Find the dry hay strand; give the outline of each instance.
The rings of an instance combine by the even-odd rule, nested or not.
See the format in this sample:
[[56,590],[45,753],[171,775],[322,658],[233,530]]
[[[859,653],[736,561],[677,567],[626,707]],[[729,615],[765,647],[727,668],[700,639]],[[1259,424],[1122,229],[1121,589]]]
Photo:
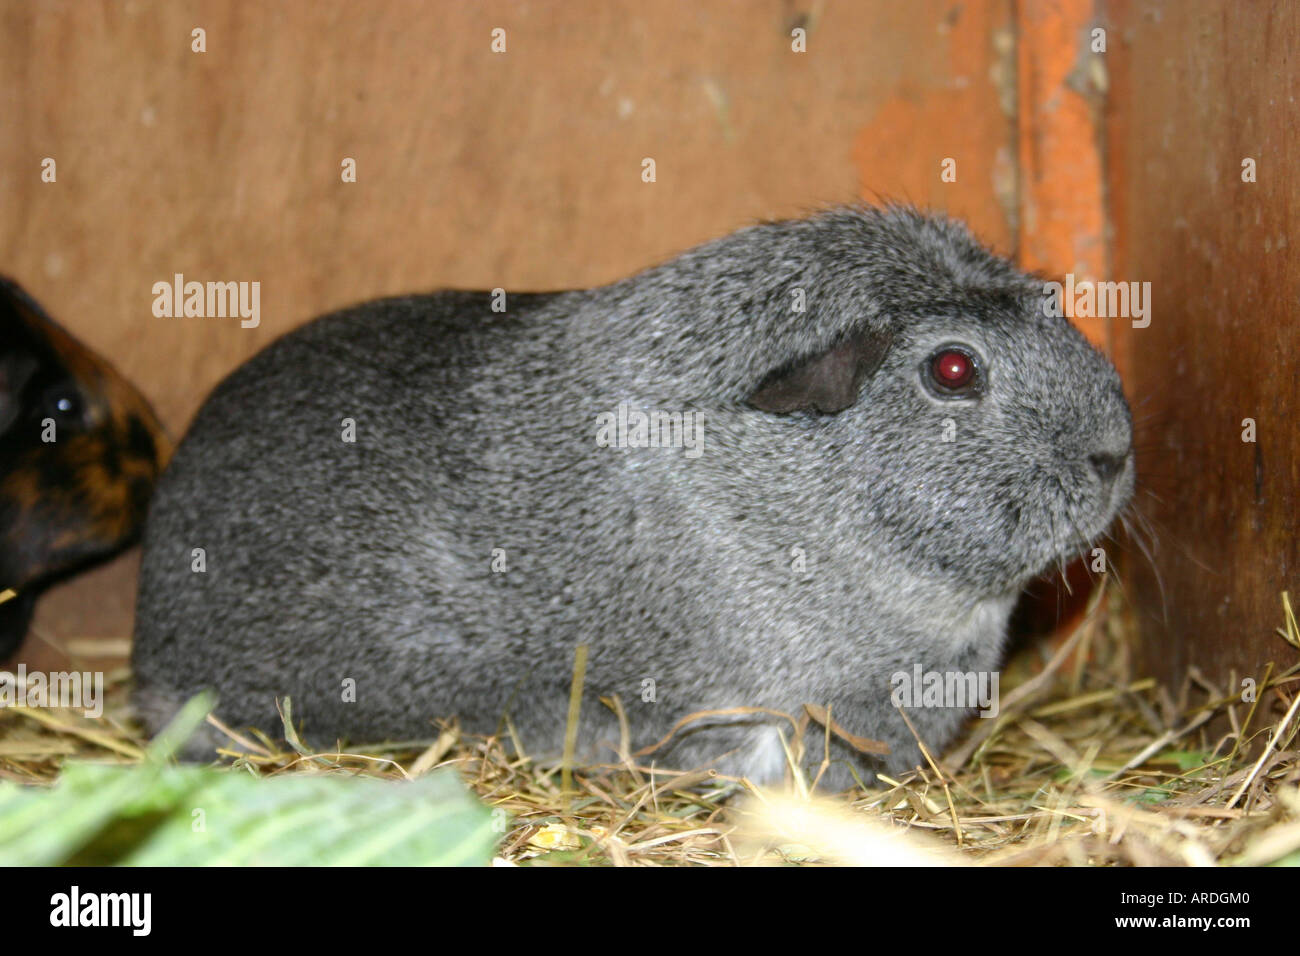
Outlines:
[[[1256,865],[1300,861],[1300,665],[1258,676],[1255,699],[1244,699],[1238,674],[1218,686],[1194,667],[1176,694],[1129,673],[1132,637],[1115,590],[1096,595],[1083,623],[1049,657],[1043,644],[1019,652],[1003,670],[1001,710],[995,718],[972,720],[964,738],[941,757],[924,747],[926,766],[843,794],[827,794],[797,769],[800,738],[790,736],[787,787],[769,790],[710,771],[678,771],[656,766],[630,753],[628,728],[617,700],[606,700],[622,721],[621,758],[606,765],[577,768],[532,759],[508,719],[498,736],[466,735],[452,722],[441,723],[429,739],[323,751],[304,746],[286,707],[283,742],[257,731],[237,732],[209,718],[229,738],[221,759],[234,770],[262,776],[302,773],[359,774],[394,780],[412,779],[439,767],[455,767],[488,806],[503,812],[508,822],[496,855],[498,865],[823,865],[827,864],[1161,866]],[[106,674],[106,704],[98,720],[60,709],[0,708],[0,778],[30,785],[50,785],[67,758],[131,764],[143,758],[145,741],[129,717],[126,671]],[[1282,639],[1300,648],[1300,631],[1285,595]]]

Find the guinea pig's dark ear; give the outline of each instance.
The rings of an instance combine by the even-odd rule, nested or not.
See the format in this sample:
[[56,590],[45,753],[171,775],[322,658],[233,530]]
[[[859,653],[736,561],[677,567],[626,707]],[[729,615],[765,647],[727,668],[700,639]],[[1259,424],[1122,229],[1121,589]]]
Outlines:
[[23,390],[39,365],[26,346],[30,334],[17,309],[22,292],[12,281],[0,276],[0,436],[12,425],[21,408]]
[[22,323],[21,313],[39,308],[31,297],[16,281],[0,273],[0,323],[8,330],[8,325]]
[[17,418],[22,407],[23,391],[31,377],[37,371],[38,363],[31,355],[13,348],[4,348],[0,353],[0,435],[4,434]]
[[748,403],[759,410],[782,414],[798,411],[814,411],[825,414],[837,413],[855,404],[862,384],[882,363],[890,345],[890,338],[886,333],[861,330],[849,334],[824,351],[800,359],[767,375],[748,398]]

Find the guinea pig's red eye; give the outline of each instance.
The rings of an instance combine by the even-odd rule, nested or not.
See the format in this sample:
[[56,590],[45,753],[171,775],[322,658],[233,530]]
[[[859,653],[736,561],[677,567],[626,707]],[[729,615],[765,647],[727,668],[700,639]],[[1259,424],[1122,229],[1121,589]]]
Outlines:
[[933,353],[927,363],[928,383],[932,390],[942,397],[957,397],[967,395],[975,390],[979,369],[974,353],[966,348],[951,345],[941,347]]
[[954,389],[964,387],[974,376],[974,365],[969,356],[956,350],[949,350],[940,353],[933,361],[933,373],[937,382],[946,387]]

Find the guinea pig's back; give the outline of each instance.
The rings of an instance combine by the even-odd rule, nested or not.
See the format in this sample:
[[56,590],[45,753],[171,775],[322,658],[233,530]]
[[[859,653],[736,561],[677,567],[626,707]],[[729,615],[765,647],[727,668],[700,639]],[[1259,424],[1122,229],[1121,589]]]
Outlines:
[[[223,694],[219,712],[227,721],[274,727],[273,697],[288,694],[309,724],[325,734],[345,725],[354,740],[372,727],[383,737],[410,720],[410,702],[376,690],[401,673],[407,685],[435,690],[466,679],[491,686],[493,668],[483,654],[460,646],[467,638],[454,610],[483,588],[491,567],[463,527],[481,507],[481,485],[470,472],[507,395],[497,368],[519,328],[549,297],[512,296],[508,315],[493,314],[488,294],[453,292],[375,302],[323,317],[273,343],[221,383],[202,407],[159,485],[146,526],[133,658],[143,715],[153,731],[183,699],[207,686]],[[344,701],[348,679],[355,681],[357,701]]]

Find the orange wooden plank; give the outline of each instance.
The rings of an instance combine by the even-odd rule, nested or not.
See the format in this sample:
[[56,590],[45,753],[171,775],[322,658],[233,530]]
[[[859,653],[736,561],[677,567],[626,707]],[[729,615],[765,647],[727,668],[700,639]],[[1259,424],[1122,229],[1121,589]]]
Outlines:
[[[1102,153],[1099,127],[1101,87],[1105,84],[1104,57],[1091,52],[1091,30],[1098,26],[1093,0],[1023,0],[1017,5],[1018,53],[1020,220],[1018,256],[1021,266],[1056,278],[1072,272],[1077,282],[1107,279]],[[1106,320],[1095,317],[1075,317],[1075,322],[1095,344],[1110,350],[1112,343]]]

